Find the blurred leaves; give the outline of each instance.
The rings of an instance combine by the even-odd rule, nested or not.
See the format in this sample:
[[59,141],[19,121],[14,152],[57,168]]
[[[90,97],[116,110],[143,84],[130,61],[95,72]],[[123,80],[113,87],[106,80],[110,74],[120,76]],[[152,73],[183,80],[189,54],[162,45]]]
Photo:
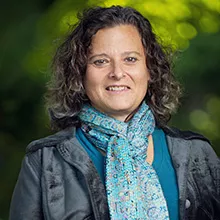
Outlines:
[[78,12],[91,5],[109,6],[114,5],[130,6],[135,8],[145,15],[151,22],[154,30],[165,45],[171,45],[176,51],[181,51],[175,67],[175,72],[185,88],[185,95],[182,100],[183,104],[178,113],[173,118],[171,124],[183,129],[190,129],[201,133],[211,139],[216,151],[220,156],[220,89],[219,85],[220,79],[220,64],[219,60],[220,48],[220,0],[146,0],[123,0],[119,1],[111,0],[104,1],[100,0],[35,0],[31,1],[23,0],[18,2],[13,0],[9,2],[5,1],[1,6],[0,35],[1,52],[0,57],[0,122],[0,139],[1,143],[0,152],[0,173],[3,178],[0,183],[1,192],[0,205],[0,219],[8,219],[9,204],[12,192],[20,167],[21,160],[24,155],[26,145],[32,140],[50,134],[48,118],[44,108],[43,95],[45,91],[45,86],[50,74],[50,61],[56,47],[60,44],[66,33],[77,20],[76,16]]
[[29,70],[34,70],[39,67],[45,69],[51,55],[58,44],[67,31],[70,30],[71,26],[77,22],[76,14],[83,9],[91,5],[109,6],[114,5],[131,6],[135,8],[145,15],[151,22],[155,32],[162,39],[164,44],[173,45],[174,48],[180,50],[185,50],[189,45],[189,40],[190,40],[197,36],[198,32],[203,32],[214,33],[218,32],[220,24],[219,19],[220,18],[218,9],[219,5],[218,1],[209,1],[181,0],[180,1],[172,0],[163,1],[159,0],[150,0],[146,1],[140,0],[133,1],[129,0],[113,1],[115,0],[99,1],[89,0],[88,2],[84,0],[85,1],[56,0],[52,6],[38,22],[38,28],[36,31],[37,50],[35,49],[32,53],[28,54],[26,61]]

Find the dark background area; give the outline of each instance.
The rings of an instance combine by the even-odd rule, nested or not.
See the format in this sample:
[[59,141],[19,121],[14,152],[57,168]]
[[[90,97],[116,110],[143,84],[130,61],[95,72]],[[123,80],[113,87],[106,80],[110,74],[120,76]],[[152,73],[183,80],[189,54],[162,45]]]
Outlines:
[[0,173],[1,177],[0,184],[0,220],[8,219],[9,206],[11,197],[25,152],[25,148],[30,141],[50,134],[48,115],[44,107],[43,97],[45,90],[45,85],[50,75],[50,60],[56,47],[59,43],[71,24],[76,22],[76,13],[86,7],[92,5],[104,5],[109,6],[114,4],[129,5],[141,11],[152,23],[155,31],[161,38],[165,44],[172,44],[174,49],[178,52],[178,57],[175,61],[175,67],[174,71],[184,88],[184,96],[182,100],[182,105],[176,115],[174,115],[170,124],[184,130],[191,130],[201,133],[210,139],[216,152],[220,155],[220,67],[220,4],[218,0],[210,1],[206,0],[196,1],[191,0],[181,1],[139,0],[133,1],[125,0],[121,1],[63,0],[45,0],[19,1],[12,0],[1,3],[0,16],[0,114]]

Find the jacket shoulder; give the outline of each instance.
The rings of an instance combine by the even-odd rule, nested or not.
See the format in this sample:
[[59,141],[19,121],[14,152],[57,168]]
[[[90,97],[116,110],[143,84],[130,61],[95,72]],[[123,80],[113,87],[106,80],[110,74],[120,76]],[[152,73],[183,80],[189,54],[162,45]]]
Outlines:
[[208,139],[204,136],[195,132],[191,131],[184,131],[177,128],[171,127],[164,127],[163,129],[166,135],[176,138],[181,138],[187,140],[192,140],[196,139],[208,142],[210,144],[211,144],[209,139]]
[[71,127],[60,131],[52,135],[36,140],[32,141],[27,147],[26,149],[26,153],[31,153],[36,151],[45,147],[50,147],[55,146],[61,143],[66,140],[68,140],[74,137],[75,135],[75,127]]

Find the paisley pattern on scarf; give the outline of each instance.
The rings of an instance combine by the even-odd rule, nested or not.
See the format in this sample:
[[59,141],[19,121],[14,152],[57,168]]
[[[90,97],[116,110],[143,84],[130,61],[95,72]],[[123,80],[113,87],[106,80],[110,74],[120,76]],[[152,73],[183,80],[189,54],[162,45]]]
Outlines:
[[152,220],[168,220],[169,216],[167,206],[159,180],[155,171],[151,165],[146,161],[147,157],[148,137],[154,132],[155,122],[154,117],[150,109],[144,101],[138,110],[132,118],[132,119],[125,123],[110,117],[98,111],[89,104],[84,105],[79,115],[82,122],[82,129],[85,133],[86,137],[96,146],[106,152],[106,187],[110,216],[110,218],[116,220],[145,220],[149,219]]

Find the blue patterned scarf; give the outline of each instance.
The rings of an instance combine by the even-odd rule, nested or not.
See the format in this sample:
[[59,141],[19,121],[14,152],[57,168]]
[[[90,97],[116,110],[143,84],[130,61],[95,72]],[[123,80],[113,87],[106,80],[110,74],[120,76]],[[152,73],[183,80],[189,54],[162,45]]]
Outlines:
[[153,133],[155,125],[155,121],[152,113],[147,104],[143,102],[139,109],[132,118],[131,120],[126,123],[110,117],[98,111],[90,105],[84,105],[79,115],[82,122],[82,128],[89,140],[97,147],[105,151],[106,153],[106,186],[109,209],[111,219],[116,220],[145,220],[149,219],[152,220],[168,220],[169,216],[166,202],[156,173],[152,166],[146,161],[147,157],[148,137]]

